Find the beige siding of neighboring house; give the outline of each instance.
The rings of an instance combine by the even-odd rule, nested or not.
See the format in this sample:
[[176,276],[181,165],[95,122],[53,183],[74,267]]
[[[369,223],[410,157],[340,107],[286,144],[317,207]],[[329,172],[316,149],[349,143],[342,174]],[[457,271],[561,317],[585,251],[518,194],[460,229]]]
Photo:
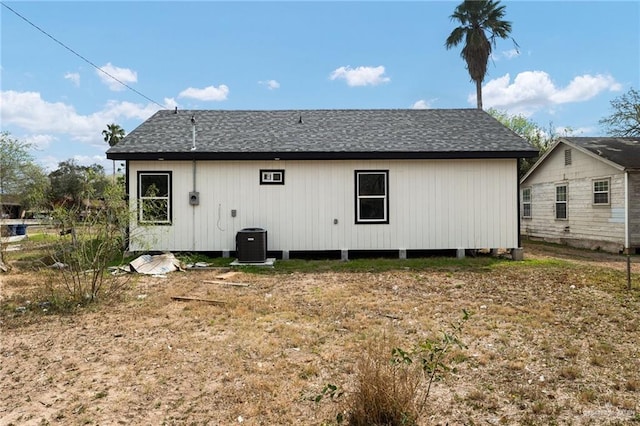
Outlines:
[[629,188],[629,229],[630,239],[629,246],[637,249],[640,248],[640,172],[629,172],[628,178]]
[[[546,159],[521,185],[521,189],[531,188],[532,210],[532,217],[521,219],[521,233],[526,236],[543,239],[548,241],[611,251],[618,251],[624,249],[625,235],[625,183],[624,173],[612,166],[580,151],[561,144]],[[593,200],[593,180],[610,179],[610,205],[594,205]],[[567,220],[555,219],[555,187],[562,184],[567,184]],[[571,165],[565,165],[565,149],[571,149]]]
[[[202,161],[196,163],[196,189],[200,196],[200,204],[194,207],[188,204],[188,193],[193,190],[193,164],[189,161],[129,161],[131,209],[137,208],[137,171],[172,171],[173,190],[173,220],[170,226],[133,226],[130,250],[215,251],[235,250],[235,234],[243,228],[256,227],[267,229],[268,250],[370,250],[486,248],[518,248],[517,185],[517,165],[514,159],[492,160],[267,161]],[[389,224],[355,224],[355,170],[389,170]],[[259,169],[285,169],[285,185],[259,185]],[[236,217],[232,217],[231,210],[236,210]]]

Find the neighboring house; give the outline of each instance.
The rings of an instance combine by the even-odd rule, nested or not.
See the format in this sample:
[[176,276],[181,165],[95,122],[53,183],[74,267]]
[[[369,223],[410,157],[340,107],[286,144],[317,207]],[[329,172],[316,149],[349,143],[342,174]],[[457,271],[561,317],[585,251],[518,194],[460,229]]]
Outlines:
[[567,137],[561,139],[548,150],[521,180],[521,230],[523,234],[533,238],[580,247],[616,252],[638,252],[640,248],[640,138],[586,137]]
[[245,228],[266,229],[270,255],[294,258],[300,252],[333,252],[343,258],[364,251],[394,252],[402,257],[427,250],[454,250],[460,257],[466,249],[519,249],[518,159],[536,156],[536,150],[484,111],[473,109],[449,110],[314,110],[292,111],[159,111],[107,151],[107,159],[126,160],[127,189],[132,210],[137,212],[131,223],[129,249],[133,251],[157,250],[234,253],[237,233]]

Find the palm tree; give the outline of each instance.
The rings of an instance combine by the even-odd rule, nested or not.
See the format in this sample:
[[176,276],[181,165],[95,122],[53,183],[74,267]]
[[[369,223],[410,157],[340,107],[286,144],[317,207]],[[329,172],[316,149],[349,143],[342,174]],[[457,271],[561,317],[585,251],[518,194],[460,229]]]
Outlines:
[[476,83],[477,108],[482,110],[482,85],[487,69],[487,64],[497,37],[504,39],[509,37],[511,30],[511,22],[503,20],[505,13],[505,6],[501,5],[499,1],[489,0],[465,0],[457,6],[454,12],[450,17],[452,21],[458,21],[461,25],[456,27],[446,39],[445,46],[448,50],[464,41],[464,45],[461,52],[461,57],[465,60],[470,77]]
[[[111,123],[112,124],[107,124],[107,128],[101,132],[104,137],[104,141],[108,143],[110,147],[115,145],[125,136],[125,132],[123,128],[117,124]],[[115,160],[113,160],[113,174],[115,177]]]

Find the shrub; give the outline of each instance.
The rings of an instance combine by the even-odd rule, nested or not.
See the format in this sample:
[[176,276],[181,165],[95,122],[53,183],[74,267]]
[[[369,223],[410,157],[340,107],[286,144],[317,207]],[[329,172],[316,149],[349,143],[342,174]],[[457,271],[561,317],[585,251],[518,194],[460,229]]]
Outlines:
[[[345,420],[351,426],[415,426],[425,409],[433,382],[443,379],[445,373],[451,369],[450,364],[456,362],[450,350],[457,348],[461,350],[467,348],[460,338],[464,323],[471,315],[464,309],[462,317],[458,322],[450,325],[449,331],[442,331],[440,337],[424,340],[408,351],[394,345],[386,338],[374,340],[357,360],[356,379],[353,392],[346,397],[345,406],[335,417],[336,423],[340,424]],[[335,385],[327,385],[315,399],[316,403],[329,394],[333,401],[342,394]]]
[[123,196],[121,186],[112,184],[105,191],[105,198],[99,202],[95,208],[90,210],[85,207],[57,207],[53,213],[54,222],[60,226],[60,236],[55,243],[50,246],[52,260],[55,262],[48,275],[47,286],[53,304],[58,307],[72,306],[93,302],[102,293],[114,294],[123,288],[124,282],[116,277],[107,274],[109,265],[123,258],[123,249],[128,212],[127,206]]

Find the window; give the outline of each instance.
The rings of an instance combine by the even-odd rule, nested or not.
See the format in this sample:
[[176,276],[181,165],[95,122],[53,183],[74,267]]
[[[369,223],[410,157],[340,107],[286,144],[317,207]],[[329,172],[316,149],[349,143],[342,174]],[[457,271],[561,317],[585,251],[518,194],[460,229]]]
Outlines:
[[572,154],[571,149],[566,149],[564,152],[564,160],[565,166],[573,164],[572,163]]
[[145,224],[171,224],[171,172],[138,172],[138,178],[139,222]]
[[600,205],[608,205],[610,202],[609,198],[610,186],[610,179],[601,179],[599,180],[593,180],[593,204]]
[[260,185],[284,185],[284,175],[285,171],[281,169],[279,170],[260,170]]
[[356,207],[356,223],[389,223],[388,214],[388,171],[355,171]]
[[530,218],[532,217],[531,208],[531,188],[524,188],[522,191],[522,217],[525,218]]
[[556,190],[555,215],[556,219],[567,219],[567,185],[556,185]]

